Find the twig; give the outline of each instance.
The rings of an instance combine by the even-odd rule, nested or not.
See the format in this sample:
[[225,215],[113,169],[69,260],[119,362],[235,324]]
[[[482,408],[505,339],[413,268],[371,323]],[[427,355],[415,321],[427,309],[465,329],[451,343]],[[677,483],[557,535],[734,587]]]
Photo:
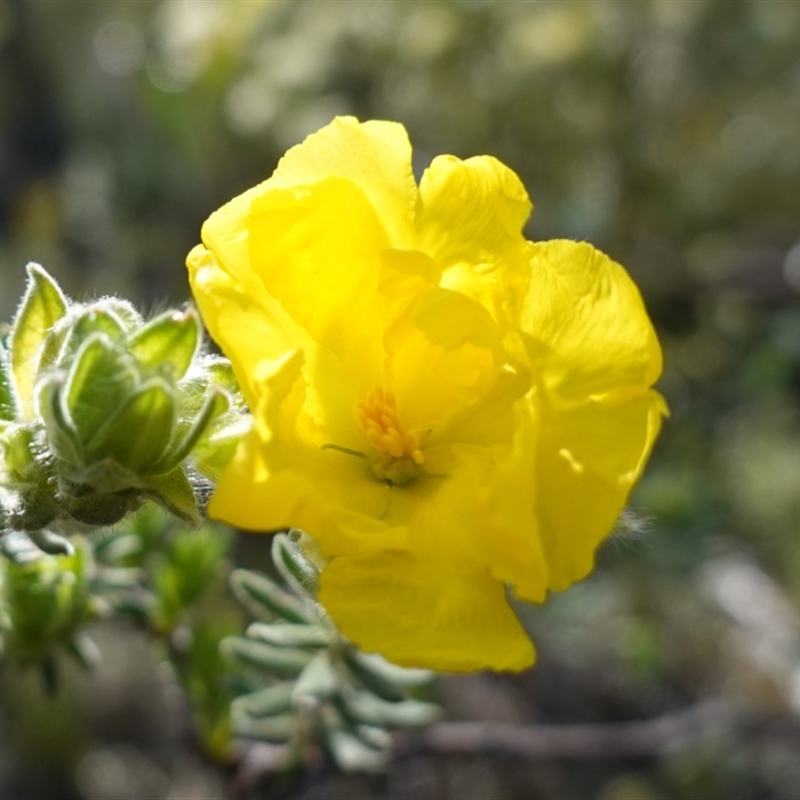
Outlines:
[[[730,706],[722,701],[710,701],[649,720],[623,723],[563,725],[519,725],[473,722],[445,722],[436,724],[418,734],[407,736],[397,734],[395,740],[394,760],[424,753],[448,755],[499,755],[531,759],[549,759],[622,758],[657,755],[667,747],[706,734],[710,731],[735,727],[737,720]],[[290,764],[289,749],[284,746],[260,743],[247,746],[242,743],[243,752],[234,783],[239,792],[254,785],[262,778],[283,771]]]
[[455,754],[496,754],[525,758],[555,759],[560,758],[615,758],[656,755],[666,747],[704,733],[713,728],[728,727],[734,723],[733,713],[726,703],[711,701],[645,721],[605,724],[535,725],[519,726],[507,724],[471,722],[441,722],[416,735],[399,741],[395,757],[405,757],[420,753]]

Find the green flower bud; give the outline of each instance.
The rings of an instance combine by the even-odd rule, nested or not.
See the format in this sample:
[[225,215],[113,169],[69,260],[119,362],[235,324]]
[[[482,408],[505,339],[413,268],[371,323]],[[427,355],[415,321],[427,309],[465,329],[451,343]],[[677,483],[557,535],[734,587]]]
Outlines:
[[228,462],[249,421],[227,361],[201,353],[202,328],[196,310],[169,311],[147,322],[127,302],[107,297],[88,304],[72,303],[41,267],[30,265],[28,287],[9,334],[9,348],[0,348],[0,448],[4,462],[0,485],[0,517],[6,529],[34,531],[62,518],[96,526],[115,523],[149,497],[187,522],[199,523],[198,498]]

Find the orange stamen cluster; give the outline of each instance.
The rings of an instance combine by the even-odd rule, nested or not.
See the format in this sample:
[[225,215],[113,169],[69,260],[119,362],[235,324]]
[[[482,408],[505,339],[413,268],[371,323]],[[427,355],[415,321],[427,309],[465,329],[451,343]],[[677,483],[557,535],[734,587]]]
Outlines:
[[372,445],[381,452],[389,454],[396,458],[408,458],[418,465],[424,463],[424,456],[420,449],[420,439],[417,434],[405,431],[398,418],[395,396],[391,392],[378,387],[368,393],[365,401],[356,403],[355,411],[356,419]]

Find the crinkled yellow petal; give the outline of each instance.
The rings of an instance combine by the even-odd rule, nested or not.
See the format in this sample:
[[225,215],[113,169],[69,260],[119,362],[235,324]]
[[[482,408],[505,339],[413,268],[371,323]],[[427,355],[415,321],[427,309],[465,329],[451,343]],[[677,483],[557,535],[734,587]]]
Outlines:
[[395,394],[403,421],[408,427],[428,432],[435,431],[442,417],[479,401],[496,381],[503,359],[499,331],[489,312],[477,302],[456,292],[431,286],[411,300],[386,329],[383,339],[387,354],[386,367],[387,383]]
[[209,333],[230,359],[238,381],[249,405],[254,408],[258,401],[258,391],[254,384],[254,377],[257,366],[266,360],[279,358],[288,351],[311,340],[303,330],[293,322],[275,299],[266,294],[257,276],[244,274],[247,284],[240,284],[227,272],[220,267],[213,254],[202,245],[198,245],[188,254],[187,263],[192,291]]
[[381,553],[335,559],[322,571],[319,598],[341,631],[365,651],[378,651],[396,664],[447,671],[469,671],[488,667],[498,670],[521,670],[533,664],[535,653],[530,640],[508,604],[503,585],[491,578],[487,570],[478,569],[459,560],[456,553],[451,561],[432,562],[419,560],[409,553],[386,551]]
[[351,181],[336,177],[329,177],[307,187],[271,190],[254,199],[247,222],[249,229],[249,257],[252,268],[261,278],[267,293],[278,299],[286,312],[318,342],[345,355],[354,343],[368,335],[375,341],[394,303],[377,292],[382,253],[389,245],[387,235],[362,190]]
[[417,220],[421,248],[433,256],[445,271],[441,285],[476,299],[507,325],[515,319],[527,287],[528,273],[522,229],[531,212],[532,206],[524,187],[516,174],[496,159],[488,156],[473,157],[464,161],[452,156],[439,156],[426,170],[420,182],[420,209]]
[[332,123],[306,138],[303,143],[289,150],[279,163],[274,179],[278,186],[293,186],[313,184],[333,176],[345,178],[359,187],[382,220],[393,246],[403,248],[413,246],[412,226],[417,200],[417,189],[412,170],[411,146],[405,129],[401,124],[383,121],[370,121],[363,123],[352,117],[337,117]]
[[626,501],[631,488],[640,475],[659,430],[666,408],[662,397],[656,391],[644,389],[622,389],[590,398],[585,404],[569,408],[541,407],[540,438],[536,455],[536,506],[539,530],[549,566],[551,590],[561,590],[586,576],[593,567],[595,549],[612,529]]
[[555,240],[531,245],[531,281],[520,323],[529,353],[548,391],[568,401],[625,386],[647,387],[654,383],[661,371],[661,354],[658,342],[638,290],[623,268],[589,244],[563,240]]
[[384,519],[407,527],[409,547],[418,560],[441,564],[463,561],[472,565],[470,569],[488,571],[497,582],[515,584],[518,595],[531,599],[542,599],[548,583],[548,569],[534,516],[532,435],[529,427],[517,436],[529,445],[523,449],[510,445],[494,449],[461,444],[440,445],[426,448],[422,476],[405,485],[392,487]]

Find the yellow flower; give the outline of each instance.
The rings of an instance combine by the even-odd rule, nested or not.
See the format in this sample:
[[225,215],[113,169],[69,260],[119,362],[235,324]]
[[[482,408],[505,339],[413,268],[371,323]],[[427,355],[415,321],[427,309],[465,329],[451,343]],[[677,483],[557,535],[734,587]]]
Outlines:
[[637,290],[621,267],[587,244],[564,241],[528,243],[520,232],[532,207],[518,176],[493,158],[436,157],[417,186],[412,172],[410,143],[401,124],[339,118],[287,153],[270,179],[232,200],[209,218],[188,261],[193,292],[210,332],[232,362],[256,422],[223,476],[209,507],[210,515],[255,532],[299,527],[313,536],[325,561],[319,598],[346,636],[400,664],[447,670],[522,669],[534,662],[534,648],[507,601],[506,586],[524,600],[543,601],[548,589],[561,590],[591,571],[595,549],[612,527],[643,467],[666,409],[660,396],[650,388],[662,369],[659,346]]

